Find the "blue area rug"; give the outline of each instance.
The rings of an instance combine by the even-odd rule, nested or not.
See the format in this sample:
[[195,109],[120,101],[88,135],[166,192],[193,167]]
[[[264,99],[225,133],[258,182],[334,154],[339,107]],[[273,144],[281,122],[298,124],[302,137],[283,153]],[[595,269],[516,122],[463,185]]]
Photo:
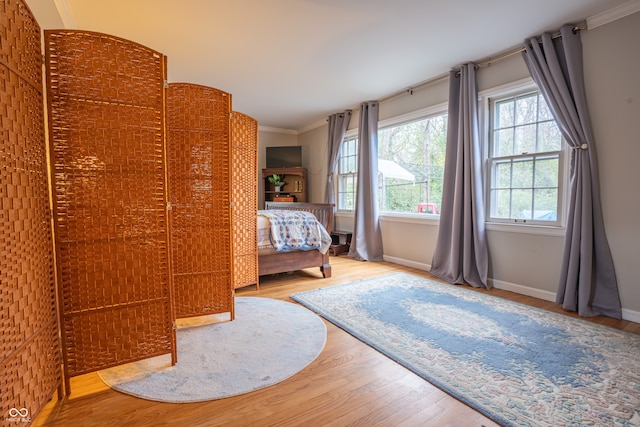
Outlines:
[[349,284],[294,294],[292,298],[488,417],[505,426],[640,426],[640,336],[578,319],[516,303],[456,286],[404,273],[395,273]]

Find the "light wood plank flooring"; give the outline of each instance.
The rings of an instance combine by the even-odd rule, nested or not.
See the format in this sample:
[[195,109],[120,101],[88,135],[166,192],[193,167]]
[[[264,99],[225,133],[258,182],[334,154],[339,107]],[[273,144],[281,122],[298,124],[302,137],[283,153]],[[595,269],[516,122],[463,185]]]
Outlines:
[[[328,335],[326,346],[318,358],[300,373],[283,382],[268,388],[240,396],[202,403],[176,404],[159,403],[137,398],[109,389],[95,373],[71,378],[72,394],[59,401],[56,396],[43,409],[34,422],[35,426],[230,426],[429,426],[496,426],[493,422],[330,323],[326,322]],[[339,284],[398,271],[405,271],[427,277],[432,277],[426,272],[389,263],[371,263],[356,261],[344,256],[332,257],[333,277],[323,280],[318,269],[310,269],[288,274],[263,277],[258,291],[253,286],[237,290],[237,296],[259,296],[289,300],[289,294]],[[494,295],[557,312],[564,312],[557,304],[495,289],[488,292]],[[640,334],[640,324],[597,316],[592,321]]]

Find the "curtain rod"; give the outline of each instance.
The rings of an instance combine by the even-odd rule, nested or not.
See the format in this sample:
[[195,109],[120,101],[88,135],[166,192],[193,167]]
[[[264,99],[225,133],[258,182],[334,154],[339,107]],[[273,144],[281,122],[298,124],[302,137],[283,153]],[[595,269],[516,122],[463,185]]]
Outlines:
[[384,102],[401,95],[408,92],[408,93],[412,94],[415,89],[423,88],[436,83],[440,82],[449,78],[449,72],[443,74],[416,84],[402,91],[397,92],[380,99],[379,102],[380,103]]
[[[525,51],[525,47],[520,47],[511,50],[477,63],[475,66],[476,69],[479,69],[487,67],[494,63]],[[587,29],[586,22],[575,25],[573,29],[574,33],[580,31]],[[552,39],[560,38],[561,36],[560,30],[552,34]]]
[[[432,84],[440,82],[449,78],[449,72],[446,73],[416,84],[402,91],[397,92],[387,96],[379,100],[380,103],[387,101],[403,94],[408,93],[412,95],[414,90],[426,87]],[[499,54],[479,62],[475,66],[476,69],[486,68],[492,64],[501,60],[506,59],[514,55],[521,53],[525,50],[524,47],[519,47]],[[586,21],[574,26],[574,32],[585,30],[587,29]],[[559,31],[552,34],[552,38],[555,39],[561,37],[560,31]]]

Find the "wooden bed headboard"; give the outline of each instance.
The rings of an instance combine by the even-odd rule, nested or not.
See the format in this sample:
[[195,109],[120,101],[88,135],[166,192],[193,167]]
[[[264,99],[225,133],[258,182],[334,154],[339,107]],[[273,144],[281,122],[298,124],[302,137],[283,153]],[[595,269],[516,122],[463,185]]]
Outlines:
[[305,211],[313,213],[321,224],[325,227],[329,235],[332,231],[333,213],[334,204],[304,203],[306,202],[275,202],[265,201],[265,207],[268,210],[272,210],[276,209],[281,210],[292,210]]

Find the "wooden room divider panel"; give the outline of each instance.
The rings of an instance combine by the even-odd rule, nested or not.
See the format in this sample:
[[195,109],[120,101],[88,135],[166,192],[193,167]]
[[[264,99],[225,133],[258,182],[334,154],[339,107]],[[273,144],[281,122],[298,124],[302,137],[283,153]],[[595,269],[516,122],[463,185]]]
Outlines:
[[234,111],[231,117],[231,169],[232,207],[233,274],[233,283],[234,289],[255,284],[258,288],[258,257],[257,234],[258,178],[257,174],[258,166],[258,156],[257,152],[258,142],[258,122],[248,115]]
[[172,263],[175,288],[175,305],[177,318],[217,313],[230,312],[233,320],[233,293],[231,281],[231,242],[229,122],[231,95],[213,88],[187,83],[172,83],[167,86],[167,145],[171,210]]
[[69,377],[171,352],[174,364],[176,355],[168,222],[164,117],[166,62],[164,55],[133,42],[104,34],[82,31],[45,31],[49,127],[61,328],[66,384],[69,393]]
[[8,425],[10,421],[20,424],[34,418],[61,384],[61,363],[55,300],[53,251],[47,177],[47,161],[44,128],[41,41],[40,28],[27,6],[20,0],[0,1],[0,110],[2,114],[0,124],[0,351],[0,424]]

